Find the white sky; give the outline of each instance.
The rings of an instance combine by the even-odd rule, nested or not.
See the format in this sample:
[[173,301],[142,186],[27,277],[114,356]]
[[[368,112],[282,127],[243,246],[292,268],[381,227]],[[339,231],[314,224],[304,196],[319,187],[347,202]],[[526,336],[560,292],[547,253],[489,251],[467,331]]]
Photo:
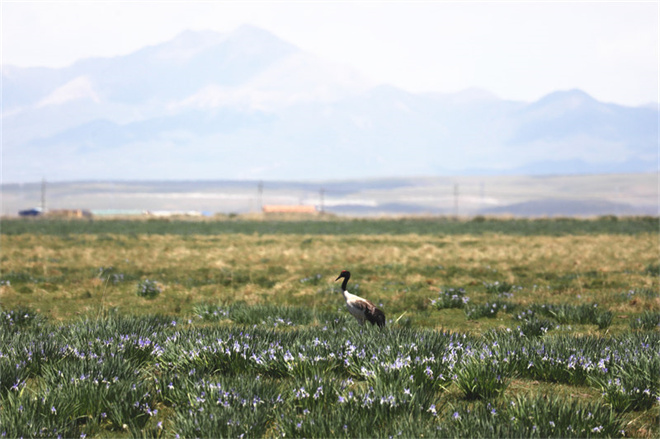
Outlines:
[[637,105],[658,101],[659,65],[659,2],[370,2],[285,2],[269,1],[197,2],[137,1],[35,2],[2,0],[1,4],[2,18],[2,63],[7,65],[63,67],[85,57],[122,55],[170,39],[186,29],[228,32],[245,23],[261,27],[323,59],[351,66],[375,82],[395,85],[410,91],[454,92],[473,87],[485,88],[503,98],[532,101],[552,91],[580,88],[601,101]]

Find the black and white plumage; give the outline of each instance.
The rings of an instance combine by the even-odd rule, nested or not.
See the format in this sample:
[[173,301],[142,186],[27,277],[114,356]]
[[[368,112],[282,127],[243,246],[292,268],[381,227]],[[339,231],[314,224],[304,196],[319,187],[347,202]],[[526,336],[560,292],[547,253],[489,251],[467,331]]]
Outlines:
[[348,310],[358,321],[362,325],[364,325],[365,320],[370,322],[373,326],[375,324],[384,328],[386,319],[384,313],[379,309],[370,301],[348,292],[347,289],[347,284],[350,277],[350,271],[343,270],[335,281],[343,278],[342,289],[343,295],[345,299]]

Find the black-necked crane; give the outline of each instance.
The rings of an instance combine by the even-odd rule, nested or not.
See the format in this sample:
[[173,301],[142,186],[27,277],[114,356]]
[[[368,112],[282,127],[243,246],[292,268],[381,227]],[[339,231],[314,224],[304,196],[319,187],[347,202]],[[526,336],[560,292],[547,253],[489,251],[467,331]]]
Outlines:
[[342,289],[343,295],[345,299],[348,310],[358,321],[362,325],[364,325],[365,320],[370,322],[373,326],[375,324],[381,327],[385,327],[385,314],[370,301],[348,292],[347,289],[347,283],[351,276],[349,271],[343,270],[335,281],[343,278]]

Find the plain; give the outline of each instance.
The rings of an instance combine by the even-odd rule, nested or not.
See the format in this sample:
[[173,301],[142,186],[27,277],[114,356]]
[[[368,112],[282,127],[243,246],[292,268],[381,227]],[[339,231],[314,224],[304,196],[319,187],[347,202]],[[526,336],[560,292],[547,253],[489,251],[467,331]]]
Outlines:
[[[0,286],[3,331],[0,358],[0,434],[40,436],[75,435],[232,436],[359,437],[401,435],[408,436],[490,437],[495,436],[546,437],[625,436],[657,436],[660,359],[658,275],[660,271],[657,218],[607,218],[594,220],[454,221],[440,219],[277,221],[2,221]],[[354,273],[349,289],[381,306],[388,318],[387,329],[360,328],[347,314],[335,277],[344,268]],[[73,407],[57,405],[74,395],[82,403]],[[32,410],[30,417],[10,415],[18,408]]]

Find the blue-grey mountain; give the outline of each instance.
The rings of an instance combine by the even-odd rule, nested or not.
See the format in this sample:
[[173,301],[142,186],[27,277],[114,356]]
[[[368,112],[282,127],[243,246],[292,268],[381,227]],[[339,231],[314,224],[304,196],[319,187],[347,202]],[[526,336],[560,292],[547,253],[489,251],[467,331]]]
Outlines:
[[658,110],[647,106],[635,108],[600,102],[580,90],[558,91],[532,103],[507,101],[475,88],[454,94],[415,94],[387,85],[374,85],[349,68],[328,63],[263,30],[246,25],[226,34],[187,31],[173,40],[120,57],[83,59],[64,69],[3,67],[3,182],[48,180],[115,179],[240,179],[299,180],[466,174],[548,174],[657,171],[658,159]]

